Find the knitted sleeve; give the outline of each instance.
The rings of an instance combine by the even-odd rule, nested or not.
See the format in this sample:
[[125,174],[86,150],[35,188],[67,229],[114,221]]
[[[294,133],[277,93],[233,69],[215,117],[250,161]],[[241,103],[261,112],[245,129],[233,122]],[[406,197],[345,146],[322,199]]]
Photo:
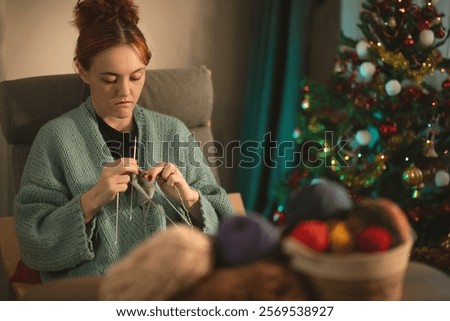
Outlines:
[[20,244],[22,260],[31,268],[44,272],[62,271],[78,265],[88,260],[92,260],[94,256],[93,246],[91,238],[95,227],[95,220],[85,226],[80,201],[81,195],[71,195],[65,182],[63,167],[67,166],[64,160],[64,148],[68,148],[61,143],[60,135],[53,132],[51,127],[46,126],[40,130],[31,148],[23,174],[20,190],[15,200],[14,211],[17,232]]
[[191,133],[183,123],[179,122],[177,131],[180,135],[181,147],[178,148],[179,152],[178,166],[185,169],[186,180],[189,185],[200,193],[200,206],[203,219],[203,231],[210,236],[216,233],[218,226],[219,220],[224,217],[233,215],[233,210],[225,190],[217,184],[216,180],[204,157],[204,155],[201,149]]

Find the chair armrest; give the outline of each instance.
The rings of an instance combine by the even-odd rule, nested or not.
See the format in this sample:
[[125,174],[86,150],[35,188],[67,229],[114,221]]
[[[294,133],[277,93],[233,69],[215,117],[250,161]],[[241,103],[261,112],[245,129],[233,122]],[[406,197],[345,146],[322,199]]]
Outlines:
[[11,278],[13,274],[20,259],[19,245],[16,233],[14,219],[13,217],[0,217],[0,251],[2,259],[3,266],[6,272],[8,278]]
[[[2,264],[6,273],[6,276],[10,279],[14,273],[16,269],[17,265],[20,260],[20,253],[19,244],[16,232],[15,226],[14,217],[8,216],[10,217],[0,217],[0,252],[2,260]],[[27,283],[17,282],[11,282],[11,286],[14,292],[18,299],[22,299],[24,295],[33,289],[40,285],[38,284]]]
[[246,212],[242,198],[240,193],[230,193],[229,192],[228,197],[232,205],[234,212],[234,214],[244,216],[246,215]]

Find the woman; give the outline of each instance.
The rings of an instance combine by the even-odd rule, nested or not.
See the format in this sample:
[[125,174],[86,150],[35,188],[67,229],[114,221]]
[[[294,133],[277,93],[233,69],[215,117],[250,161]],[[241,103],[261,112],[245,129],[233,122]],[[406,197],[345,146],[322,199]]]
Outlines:
[[[90,88],[91,96],[77,108],[46,124],[39,132],[32,146],[24,171],[20,189],[15,202],[16,225],[24,263],[40,272],[43,282],[63,277],[85,275],[102,275],[111,264],[121,258],[135,246],[153,233],[165,229],[168,224],[185,223],[195,225],[208,234],[214,234],[220,218],[232,214],[232,209],[224,190],[217,185],[209,168],[202,162],[189,165],[189,160],[202,158],[202,152],[191,138],[188,129],[177,119],[150,111],[136,105],[145,81],[145,70],[151,56],[144,37],[137,25],[138,19],[137,8],[131,0],[87,0],[78,2],[75,8],[75,24],[79,31],[74,61],[81,78]],[[165,151],[158,145],[179,140],[183,147]],[[137,200],[139,187],[144,187],[150,200],[146,202]]]

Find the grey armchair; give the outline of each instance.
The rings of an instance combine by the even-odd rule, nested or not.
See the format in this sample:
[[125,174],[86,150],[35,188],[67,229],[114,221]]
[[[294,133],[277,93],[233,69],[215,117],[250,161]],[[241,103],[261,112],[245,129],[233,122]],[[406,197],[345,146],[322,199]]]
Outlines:
[[[14,177],[14,186],[9,187],[17,192],[19,187],[22,173],[30,147],[40,127],[49,120],[54,118],[77,106],[86,99],[89,94],[89,89],[76,74],[67,74],[36,77],[0,82],[0,122],[5,139],[12,147],[12,154]],[[209,147],[213,140],[210,120],[213,108],[213,90],[210,71],[204,66],[178,69],[152,70],[147,72],[145,85],[139,103],[143,107],[176,117],[183,121],[194,134],[196,139],[204,150],[208,150],[208,160],[211,165],[215,163],[214,154],[209,152]],[[15,233],[13,217],[0,218],[0,248],[4,266],[7,276],[11,277],[20,259],[18,242]],[[233,193],[228,195],[237,214],[246,214],[239,193]],[[16,295],[19,299],[34,286],[32,284],[12,284]],[[218,170],[211,166],[213,173],[219,182]]]

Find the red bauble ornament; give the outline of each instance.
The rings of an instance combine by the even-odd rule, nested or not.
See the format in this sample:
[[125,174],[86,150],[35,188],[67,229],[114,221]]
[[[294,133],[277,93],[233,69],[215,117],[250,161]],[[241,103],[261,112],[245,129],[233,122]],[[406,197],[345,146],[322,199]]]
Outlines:
[[299,241],[303,244],[317,251],[324,251],[328,248],[329,244],[329,231],[328,226],[325,222],[317,220],[309,220],[300,223],[295,227],[289,235]]
[[406,39],[405,37],[404,44],[406,46],[413,46],[415,43],[414,39],[410,36],[409,35]]
[[450,79],[448,79],[442,83],[442,88],[445,89],[450,89]]
[[440,29],[435,32],[435,36],[438,38],[443,38],[445,36],[445,32],[444,29],[440,28],[442,29]]
[[393,122],[388,122],[381,124],[378,129],[381,135],[387,137],[391,136],[397,133],[398,129],[397,125]]
[[390,232],[386,228],[375,226],[371,226],[363,230],[357,237],[357,245],[359,250],[366,253],[379,252],[388,250],[391,246],[392,242],[392,237]]
[[432,21],[428,20],[425,20],[423,23],[424,29],[430,29],[431,25],[432,25]]
[[286,220],[286,216],[284,212],[279,211],[275,211],[270,217],[270,221],[274,224],[279,226],[283,224]]
[[420,207],[416,207],[411,209],[407,212],[407,214],[411,221],[415,222],[419,222],[421,219],[421,212]]
[[405,94],[410,96],[410,98],[414,99],[418,99],[422,96],[422,92],[419,88],[413,87],[409,87]]

